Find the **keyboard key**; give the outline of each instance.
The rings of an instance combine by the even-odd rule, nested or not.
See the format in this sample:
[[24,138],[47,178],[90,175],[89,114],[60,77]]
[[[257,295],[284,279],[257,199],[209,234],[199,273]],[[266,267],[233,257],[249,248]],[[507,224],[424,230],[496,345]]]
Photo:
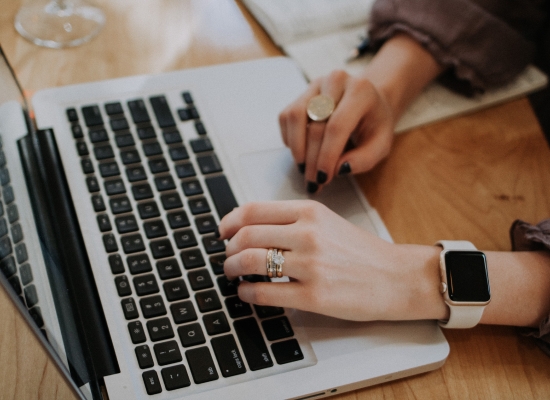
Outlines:
[[147,175],[144,168],[141,165],[132,167],[126,169],[126,174],[130,182],[135,182],[145,180],[147,179]]
[[8,186],[3,189],[3,195],[5,204],[9,204],[13,202],[14,200],[14,194],[12,186]]
[[106,191],[109,196],[126,193],[126,189],[124,183],[122,179],[114,179],[116,180],[105,181],[104,185]]
[[19,296],[22,294],[22,289],[20,281],[18,276],[16,275],[8,279],[9,282],[16,294]]
[[124,196],[123,196],[112,199],[109,200],[109,201],[112,213],[117,214],[124,213],[132,211],[132,207],[128,197]]
[[262,321],[262,326],[268,340],[273,341],[293,336],[294,334],[290,323],[285,316]]
[[181,210],[179,211],[172,212],[167,214],[169,224],[172,229],[176,229],[186,227],[188,227],[190,224],[189,220],[185,211]]
[[219,161],[215,154],[211,154],[203,156],[197,157],[197,161],[199,165],[201,172],[205,175],[220,172],[223,170]]
[[153,257],[156,259],[164,258],[173,256],[175,254],[169,239],[163,239],[159,240],[153,241],[150,243],[150,247]]
[[74,139],[79,139],[84,137],[83,132],[81,127],[79,124],[75,124],[71,126],[71,128],[72,134]]
[[226,317],[223,311],[213,313],[204,315],[203,318],[204,325],[208,334],[211,336],[219,334],[228,332],[230,331],[230,327]]
[[202,234],[214,232],[217,226],[216,222],[212,215],[208,215],[204,216],[198,217],[195,220],[195,224],[200,234]]
[[114,235],[112,234],[107,234],[103,236],[103,241],[106,252],[110,253],[118,251],[118,246]]
[[131,298],[126,298],[122,300],[121,299],[121,303],[126,320],[131,320],[139,317],[139,315],[134,299],[130,297]]
[[111,145],[104,145],[102,146],[98,146],[94,147],[94,153],[97,160],[102,160],[112,158],[114,157],[114,153],[112,148]]
[[182,93],[183,100],[184,100],[186,104],[191,104],[193,103],[193,99],[191,94],[189,94],[191,93],[187,91]]
[[141,160],[139,153],[135,150],[127,150],[125,151],[121,151],[120,154],[122,161],[124,165],[128,165],[134,163],[140,162]]
[[3,259],[12,253],[13,250],[10,238],[8,237],[3,237],[0,241],[0,259]]
[[170,321],[167,317],[154,320],[149,320],[146,325],[148,330],[151,341],[158,341],[166,339],[173,338],[174,334]]
[[3,187],[4,186],[9,183],[10,183],[10,176],[9,171],[5,168],[0,168],[0,183]]
[[176,231],[174,234],[174,238],[176,242],[177,247],[180,249],[196,246],[198,244],[195,236],[193,231],[190,229],[184,229],[186,230]]
[[98,212],[105,211],[106,209],[103,199],[101,195],[93,195],[91,198],[94,211]]
[[252,317],[249,318],[238,320],[234,322],[234,327],[250,369],[254,371],[273,366],[273,362],[269,353],[261,332],[255,319]]
[[152,267],[147,254],[140,254],[127,257],[127,261],[128,267],[132,275],[140,274],[146,272],[152,271]]
[[169,153],[172,160],[173,162],[178,161],[185,160],[189,158],[188,152],[184,146],[179,146],[177,147],[172,147],[169,149]]
[[225,251],[225,244],[223,240],[218,239],[213,235],[209,235],[211,236],[203,236],[202,240],[205,250],[207,254],[211,254]]
[[23,240],[23,234],[21,225],[19,223],[15,223],[17,224],[12,225],[11,230],[12,239],[14,244],[16,244]]
[[91,105],[89,106],[84,106],[81,110],[87,127],[101,125],[103,124],[103,121],[99,107],[96,105]]
[[139,275],[133,279],[134,286],[138,295],[138,296],[142,296],[157,293],[159,292],[159,288],[154,275],[152,274],[145,275]]
[[179,195],[176,191],[172,193],[166,193],[161,195],[161,201],[165,210],[168,210],[176,208],[180,208],[184,205],[183,204]]
[[128,133],[124,133],[126,134],[119,134],[115,135],[115,140],[118,147],[121,148],[127,147],[136,145],[132,135]]
[[238,296],[234,296],[226,299],[225,301],[226,307],[229,313],[230,317],[234,319],[246,316],[252,315],[252,309],[249,303],[244,303]]
[[199,181],[195,179],[191,180],[182,182],[182,188],[186,196],[192,196],[200,194],[203,194],[203,191]]
[[162,388],[159,380],[157,372],[153,370],[143,372],[142,377],[146,388],[147,394],[152,395],[157,394],[162,392]]
[[178,165],[176,165],[176,172],[179,178],[183,179],[196,176],[196,173],[192,164],[188,162],[187,163],[183,163]]
[[195,295],[196,300],[200,311],[204,313],[206,312],[218,310],[222,307],[218,296],[215,290],[209,290],[207,291],[200,292]]
[[174,181],[172,177],[168,175],[169,176],[155,177],[154,179],[157,190],[160,191],[172,190],[176,188]]
[[150,122],[149,115],[144,102],[142,99],[136,99],[138,100],[128,101],[128,105],[133,121],[137,124],[146,122]]
[[90,130],[88,134],[91,142],[93,143],[97,143],[109,141],[109,137],[106,130],[103,128],[98,129]]
[[43,326],[43,320],[40,309],[37,305],[36,307],[34,307],[29,310],[29,313],[32,318],[37,326],[39,327]]
[[262,319],[280,315],[284,314],[284,309],[280,307],[266,306],[262,306],[254,305],[254,308],[258,317]]
[[210,351],[207,347],[202,347],[194,349],[186,351],[186,355],[194,382],[198,384],[216,380],[220,377],[219,376],[216,370]]
[[159,143],[155,141],[155,142],[143,144],[143,150],[146,156],[150,157],[162,154],[162,149]]
[[183,109],[177,109],[178,115],[181,121],[187,121],[191,119],[192,119],[191,114],[187,108],[183,108]]
[[84,174],[89,174],[94,172],[94,168],[93,164],[90,159],[82,159],[81,162],[81,166]]
[[205,337],[201,327],[199,323],[192,323],[194,324],[189,324],[178,327],[178,334],[183,347],[189,347],[205,343]]
[[163,287],[167,298],[170,302],[189,298],[189,293],[186,285],[183,279],[177,279],[164,283]]
[[190,249],[181,252],[181,258],[183,262],[184,266],[187,270],[196,268],[204,266],[205,262],[200,249]]
[[32,308],[34,306],[38,303],[38,298],[36,290],[36,287],[32,284],[26,287],[25,287],[24,291],[25,301],[28,308]]
[[120,102],[112,102],[114,103],[109,103],[105,104],[105,110],[107,114],[111,116],[111,115],[122,114],[123,112],[122,106]]
[[133,215],[127,215],[115,218],[115,223],[117,227],[118,232],[121,234],[137,231],[139,228],[136,219]]
[[204,289],[213,287],[213,283],[209,273],[207,269],[199,269],[188,273],[188,279],[191,286],[192,290],[196,291]]
[[163,135],[165,143],[168,145],[178,143],[182,143],[182,137],[179,131],[177,130],[172,130],[168,131],[163,131]]
[[152,198],[153,198],[153,193],[151,187],[148,183],[144,183],[142,184],[134,185],[132,186],[132,190],[133,196],[136,201]]
[[220,220],[227,214],[233,210],[238,205],[226,177],[223,175],[218,175],[220,176],[209,177],[205,179],[206,184],[211,195]]
[[21,243],[15,246],[15,254],[18,264],[21,264],[28,260],[28,255],[25,243]]
[[138,209],[141,219],[145,220],[146,219],[158,217],[160,216],[160,212],[157,205],[154,201],[138,204]]
[[69,122],[75,122],[79,120],[79,118],[77,112],[75,108],[68,108],[66,111],[67,117]]
[[171,304],[170,308],[173,319],[176,324],[180,324],[189,322],[197,320],[197,315],[193,305],[191,301],[184,301],[180,302]]
[[114,118],[110,120],[110,124],[112,131],[128,130],[129,126],[128,122],[126,118],[122,116],[123,117],[118,118]]
[[166,99],[165,96],[157,96],[149,98],[158,123],[161,128],[171,127],[175,126],[175,122]]
[[110,268],[113,274],[117,274],[124,273],[125,271],[124,265],[121,256],[118,254],[114,254],[109,256],[108,260],[109,262]]
[[202,136],[207,134],[206,128],[205,128],[203,123],[199,120],[195,122],[195,129],[197,133],[197,134]]
[[166,315],[167,311],[164,305],[163,300],[161,296],[153,296],[149,297],[140,299],[140,305],[144,318],[151,318]]
[[120,171],[116,162],[112,161],[113,162],[109,162],[103,163],[99,165],[100,173],[103,178],[111,177],[120,175]]
[[296,339],[292,339],[280,342],[272,344],[271,347],[275,358],[278,364],[284,364],[304,359],[304,356]]
[[246,373],[246,368],[241,355],[233,335],[226,335],[214,338],[212,338],[211,343],[221,372],[224,377],[228,377]]
[[164,384],[167,390],[173,390],[185,387],[190,386],[191,383],[185,367],[183,364],[177,365],[162,369],[161,372],[163,378]]
[[171,259],[162,260],[156,263],[158,274],[162,280],[170,279],[182,276],[181,270],[179,266],[178,261],[174,258],[169,258]]
[[154,366],[154,362],[149,348],[147,345],[143,345],[135,348],[136,358],[137,356],[138,363],[141,369],[149,368]]
[[219,275],[224,273],[223,269],[226,256],[225,254],[220,254],[212,256],[209,259],[210,264],[215,275]]
[[[7,222],[5,218],[0,218],[0,237],[6,236],[5,235],[9,232]],[[3,213],[3,209],[2,207],[2,211]],[[0,204],[2,204],[1,202]]]
[[144,228],[147,238],[151,239],[154,238],[162,237],[167,235],[167,232],[163,221],[159,219],[155,220],[149,221],[143,224]]
[[163,158],[157,158],[148,161],[149,166],[151,173],[155,174],[169,171],[169,168],[167,163],[165,159]]
[[101,214],[96,217],[100,231],[103,232],[111,231],[113,229],[112,228],[108,215],[104,214]]
[[145,246],[142,238],[140,234],[134,234],[132,235],[125,236],[121,238],[121,240],[123,249],[126,254],[129,254],[145,250]]
[[178,343],[174,340],[156,344],[153,346],[157,361],[157,363],[162,366],[182,361],[182,356],[180,352]]
[[137,344],[142,343],[146,341],[146,336],[142,323],[139,321],[135,321],[128,324],[128,328],[132,342],[133,344]]
[[127,296],[132,294],[132,292],[128,279],[125,275],[123,275],[116,277],[115,280],[114,279],[118,294],[121,297]]
[[195,215],[207,213],[209,213],[211,210],[208,204],[208,201],[203,197],[198,197],[200,198],[189,199],[188,204],[192,214]]
[[200,153],[204,152],[211,151],[213,150],[213,146],[208,138],[202,138],[198,139],[190,140],[190,144],[192,148],[194,153]]
[[151,126],[147,126],[145,127],[139,128],[137,129],[137,133],[140,139],[143,140],[151,139],[156,138],[156,133],[153,127]]
[[190,115],[190,118],[193,119],[199,119],[200,117],[200,116],[197,109],[193,106],[192,106],[187,109]]
[[18,209],[15,203],[7,207],[7,211],[6,212],[9,223],[12,224],[17,221],[19,220],[19,216]]
[[237,293],[238,285],[239,281],[240,280],[236,279],[229,281],[225,275],[224,275],[217,278],[218,287],[219,287],[221,292],[223,296],[229,296],[236,295]]
[[88,189],[90,193],[95,193],[99,191],[100,190],[98,181],[97,180],[94,176],[91,176],[86,178],[86,182]]
[[[24,264],[19,268],[19,272],[21,279],[23,285],[25,286],[32,282],[33,278],[32,272],[31,268],[29,264]],[[15,264],[14,262],[14,266],[15,268]]]

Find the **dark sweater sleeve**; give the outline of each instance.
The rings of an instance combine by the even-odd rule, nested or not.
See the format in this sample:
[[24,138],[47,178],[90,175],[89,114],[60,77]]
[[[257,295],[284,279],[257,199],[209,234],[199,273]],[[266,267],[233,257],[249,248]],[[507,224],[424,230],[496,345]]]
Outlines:
[[517,29],[516,21],[507,21],[503,16],[512,15],[513,11],[495,7],[509,7],[510,2],[493,2],[493,9],[487,6],[488,0],[388,0],[377,0],[373,5],[369,29],[369,35],[374,48],[378,48],[388,39],[398,33],[406,33],[424,46],[442,66],[447,67],[446,77],[463,84],[464,92],[472,91],[476,92],[507,83],[520,73],[533,59],[536,48],[535,44]]
[[[520,220],[516,220],[511,227],[510,234],[513,251],[528,251],[545,250],[550,251],[550,219],[546,219],[536,225],[532,225],[526,222]],[[538,345],[544,352],[550,356],[550,314],[540,322],[538,329],[522,328],[523,334],[534,337]]]

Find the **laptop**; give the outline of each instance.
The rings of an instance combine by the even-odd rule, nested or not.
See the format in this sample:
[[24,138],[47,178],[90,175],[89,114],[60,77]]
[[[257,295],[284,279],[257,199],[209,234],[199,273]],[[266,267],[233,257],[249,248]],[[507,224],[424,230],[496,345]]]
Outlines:
[[[443,365],[450,349],[435,321],[391,322],[351,322],[291,309],[257,306],[242,302],[236,294],[237,281],[228,281],[223,273],[225,243],[215,238],[214,231],[221,218],[235,207],[250,201],[310,198],[290,154],[281,141],[277,120],[278,113],[306,88],[307,82],[291,59],[279,57],[144,76],[137,76],[43,90],[33,94],[31,110],[3,53],[0,72],[3,90],[0,107],[0,181],[2,193],[0,207],[0,282],[79,398],[92,399],[316,399],[436,369]],[[391,241],[385,226],[352,179],[339,177],[318,195],[312,196],[355,224]],[[262,282],[266,276],[246,276],[239,279]]]

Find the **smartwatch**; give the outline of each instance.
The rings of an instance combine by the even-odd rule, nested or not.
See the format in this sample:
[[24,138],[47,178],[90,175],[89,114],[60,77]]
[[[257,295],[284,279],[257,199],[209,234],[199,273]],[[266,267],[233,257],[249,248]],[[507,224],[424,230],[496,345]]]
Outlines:
[[490,289],[486,258],[485,254],[477,250],[473,244],[467,241],[450,241],[442,240],[435,244],[443,248],[440,257],[440,268],[441,286],[440,290],[446,303],[450,309],[450,315],[447,321],[440,320],[439,325],[444,328],[471,328],[478,324],[482,316],[485,307],[490,301]]

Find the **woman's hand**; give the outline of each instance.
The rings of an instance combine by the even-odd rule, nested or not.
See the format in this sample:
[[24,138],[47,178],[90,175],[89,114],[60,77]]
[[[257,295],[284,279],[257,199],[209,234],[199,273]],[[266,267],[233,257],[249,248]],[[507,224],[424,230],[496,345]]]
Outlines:
[[239,296],[243,301],[255,304],[296,308],[350,320],[395,320],[445,317],[446,308],[438,291],[439,285],[438,258],[440,250],[431,246],[396,245],[387,242],[353,225],[316,201],[298,200],[247,204],[234,210],[223,218],[219,226],[220,238],[230,238],[226,248],[225,274],[231,279],[240,276],[255,274],[266,275],[267,252],[270,247],[284,251],[283,274],[291,279],[287,282],[241,282],[238,289]]
[[[357,173],[367,171],[373,167],[389,153],[391,146],[395,121],[392,110],[382,93],[366,78],[352,76],[343,71],[335,71],[328,76],[313,81],[306,92],[279,115],[279,122],[284,143],[291,149],[293,156],[301,171],[306,173],[307,190],[311,193],[317,192],[319,186],[330,182],[336,174]],[[319,94],[327,95],[335,101],[336,106],[329,119],[323,122],[307,121],[307,105],[309,100]],[[348,149],[350,141],[353,148]]]

